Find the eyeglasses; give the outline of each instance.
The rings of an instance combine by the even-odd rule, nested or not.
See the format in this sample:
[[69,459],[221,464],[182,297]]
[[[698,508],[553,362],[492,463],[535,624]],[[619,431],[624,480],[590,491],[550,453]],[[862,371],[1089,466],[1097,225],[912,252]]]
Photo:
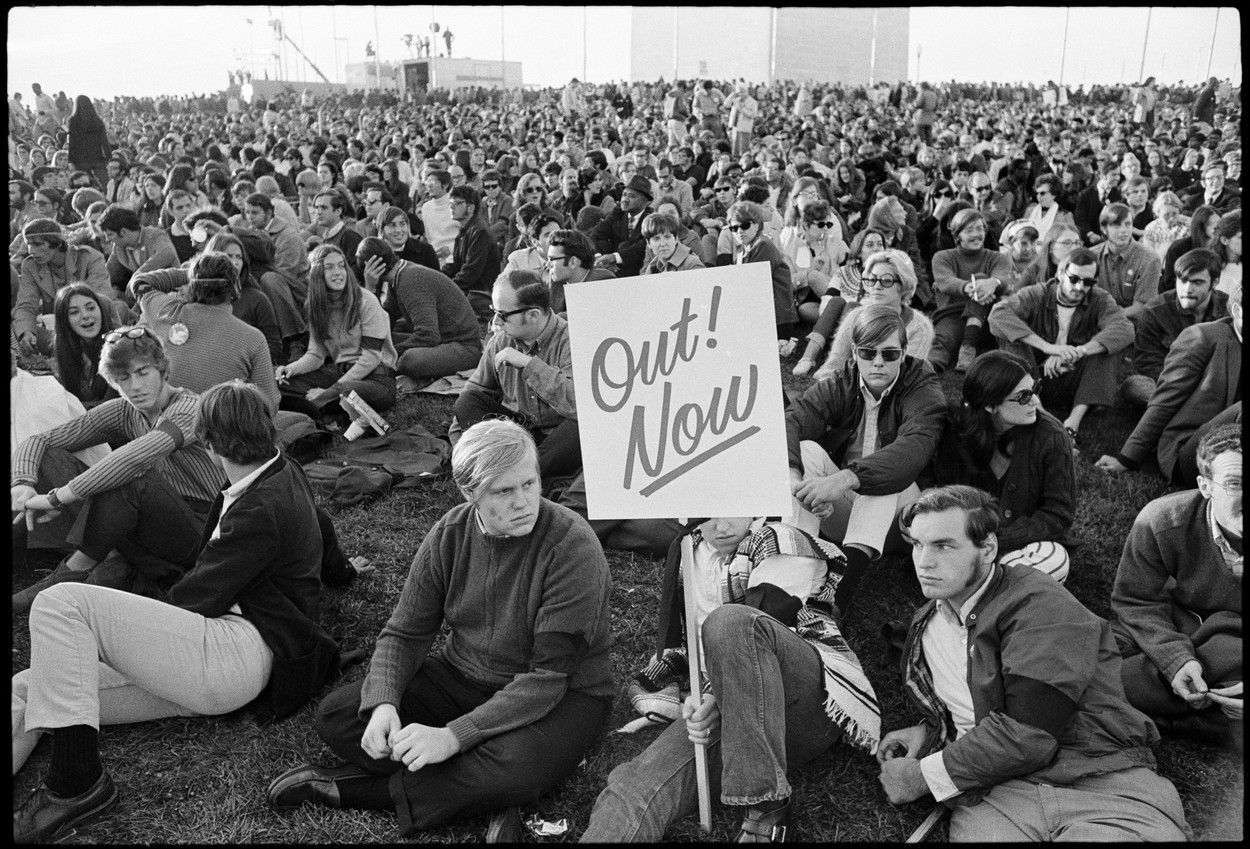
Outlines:
[[568,255],[553,256],[549,255],[545,258],[547,265],[554,265],[558,263],[562,266],[566,266],[568,264],[568,260],[576,258]]
[[1052,243],[1054,245],[1068,247],[1075,247],[1080,245],[1080,241],[1076,239],[1060,239],[1062,240],[1057,240]]
[[952,192],[948,190],[944,190],[935,193],[935,196],[939,198],[949,198],[953,196]]
[[520,308],[508,311],[492,310],[494,317],[501,322],[506,322],[508,318],[525,312],[532,307],[522,307]]
[[861,283],[864,288],[869,288],[890,289],[899,284],[899,279],[889,275],[883,276],[877,276],[865,275],[861,277]]
[[991,186],[987,185],[981,185],[972,187],[973,191],[978,193],[991,191]]
[[742,223],[736,222],[727,225],[727,229],[732,232],[746,231],[753,227],[754,223]]
[[884,362],[889,363],[895,362],[901,358],[904,351],[900,348],[879,348],[864,346],[861,347],[857,346],[854,350],[858,358],[868,361],[874,361],[879,354]]
[[1211,479],[1212,485],[1223,490],[1229,495],[1234,497],[1238,497],[1242,495],[1242,484],[1240,480],[1221,483]]
[[123,338],[136,339],[144,337],[149,332],[143,327],[134,327],[130,328],[123,328],[112,331],[105,335],[104,341],[111,344],[118,341]]
[[1007,400],[1021,406],[1027,405],[1037,394],[1036,388],[1027,388],[1007,397]]
[[500,184],[498,183],[483,183],[483,189],[492,189],[499,188]]
[[829,228],[833,227],[835,222],[831,221],[817,221],[815,222],[808,222],[808,226],[815,226],[822,229]]
[[714,191],[718,193],[727,192],[733,192],[733,187],[729,185],[725,185],[723,186],[717,186]]
[[523,190],[523,194],[541,194],[543,190],[540,186],[532,186]]
[[1068,281],[1073,284],[1080,284],[1087,288],[1093,288],[1097,282],[1097,277],[1089,278],[1082,277],[1071,274],[1066,274]]

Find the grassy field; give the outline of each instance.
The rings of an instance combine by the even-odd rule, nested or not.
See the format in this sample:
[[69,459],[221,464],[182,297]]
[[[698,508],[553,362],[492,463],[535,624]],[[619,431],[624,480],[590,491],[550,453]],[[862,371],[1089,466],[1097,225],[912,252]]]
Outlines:
[[[102,756],[121,792],[121,801],[111,812],[72,835],[67,843],[370,843],[396,840],[394,815],[306,807],[280,816],[266,807],[263,790],[276,774],[307,759],[330,762],[331,756],[311,729],[312,705],[275,727],[259,728],[246,710],[211,720],[176,719],[102,729]],[[427,529],[460,498],[448,479],[423,488],[398,490],[378,501],[333,513],[345,552],[371,557],[378,571],[344,590],[327,590],[322,620],[344,649],[370,648],[398,597],[411,558]],[[1074,532],[1084,541],[1073,553],[1068,588],[1094,612],[1107,617],[1111,584],[1128,528],[1143,504],[1164,492],[1162,481],[1139,473],[1112,479],[1092,468],[1093,459],[1118,447],[1134,422],[1124,413],[1113,411],[1088,416],[1082,432],[1083,452],[1076,463],[1080,497]],[[797,812],[789,834],[802,841],[903,841],[929,812],[924,801],[898,807],[888,804],[879,786],[874,759],[839,746],[803,769],[792,771]],[[880,624],[909,615],[923,600],[907,560],[889,557],[865,578],[844,628],[877,691],[883,711],[883,731],[914,722],[900,688],[897,668],[887,663]],[[1241,840],[1244,774],[1241,756],[1189,743],[1166,739],[1157,749],[1161,772],[1176,783],[1197,839]],[[652,646],[661,560],[611,551],[614,664],[620,683],[638,668]],[[569,831],[552,841],[574,841],[585,828],[594,801],[612,767],[639,753],[659,732],[651,728],[634,735],[609,735],[589,752],[583,767],[530,811],[548,820],[568,819]],[[420,395],[403,399],[388,418],[400,429],[419,422],[434,433],[446,432],[452,405],[447,397]],[[702,834],[694,817],[675,824],[666,836],[673,841],[730,840],[737,832],[738,812],[716,804],[712,834]],[[481,840],[488,821],[483,818],[420,834],[417,841],[458,842]],[[15,805],[31,788],[48,766],[48,744],[44,741],[14,783]],[[13,622],[12,666],[14,673],[28,665],[29,636],[23,616]],[[55,559],[31,557],[29,568],[13,572],[14,591],[34,581],[33,568],[54,566]],[[614,705],[613,729],[635,717],[622,694]],[[790,376],[793,359],[781,365],[786,388],[804,388],[811,381]],[[958,378],[946,378],[947,393],[958,392]],[[359,665],[344,680],[364,675]],[[929,839],[945,837],[941,827]]]

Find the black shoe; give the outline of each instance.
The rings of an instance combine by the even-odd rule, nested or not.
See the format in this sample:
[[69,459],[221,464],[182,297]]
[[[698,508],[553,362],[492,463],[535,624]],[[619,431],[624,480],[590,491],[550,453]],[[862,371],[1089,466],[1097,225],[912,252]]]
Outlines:
[[777,807],[766,809],[762,806],[751,806],[747,808],[739,833],[734,842],[740,843],[761,842],[785,842],[787,826],[791,812],[790,800],[787,799]]
[[108,773],[103,771],[100,777],[85,793],[72,797],[62,797],[52,792],[47,786],[42,784],[27,797],[14,813],[13,841],[18,844],[54,842],[75,826],[97,816],[113,805],[118,797],[118,792]]
[[1174,716],[1153,718],[1162,735],[1186,738],[1215,748],[1228,748],[1233,744],[1232,724],[1218,709],[1213,708],[1198,712],[1193,712]]
[[341,808],[341,795],[337,782],[341,779],[371,776],[367,772],[352,764],[330,767],[313,764],[305,764],[287,771],[272,781],[267,790],[267,799],[270,806],[279,809],[295,808],[306,802],[333,808]]
[[484,839],[484,843],[516,843],[520,841],[522,826],[520,808],[514,806],[495,813],[490,820]]

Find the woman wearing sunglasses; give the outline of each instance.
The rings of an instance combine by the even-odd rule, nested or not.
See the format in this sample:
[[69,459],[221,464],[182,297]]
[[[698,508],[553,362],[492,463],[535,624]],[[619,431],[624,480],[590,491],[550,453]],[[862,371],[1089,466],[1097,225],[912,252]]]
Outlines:
[[758,203],[743,200],[738,202],[731,208],[727,228],[731,234],[733,245],[732,264],[745,264],[757,262],[766,262],[770,264],[779,350],[783,356],[789,356],[797,345],[797,339],[792,337],[797,317],[797,313],[790,269],[778,247],[763,233],[766,220],[766,209]]
[[847,259],[849,250],[843,237],[845,231],[828,201],[817,198],[800,197],[795,206],[796,221],[782,229],[779,238],[779,245],[791,272],[800,318],[809,324],[814,324],[819,316],[821,300],[829,288],[839,268]]
[[903,252],[896,249],[883,249],[867,256],[863,264],[865,270],[860,279],[861,285],[857,300],[848,303],[839,323],[826,360],[813,377],[818,381],[832,376],[843,369],[853,356],[852,333],[853,317],[861,306],[884,306],[897,312],[905,323],[907,334],[906,354],[919,359],[927,359],[934,337],[933,325],[925,314],[908,306],[917,286],[917,278],[911,259]]
[[1069,555],[1062,544],[1073,521],[1076,498],[1075,473],[1070,441],[1061,422],[1041,408],[1035,380],[1026,361],[1006,351],[990,351],[978,357],[969,368],[962,387],[962,403],[949,410],[943,436],[925,482],[933,486],[964,484],[977,487],[997,497],[1001,524],[998,532],[999,562],[1006,567],[1029,565],[1063,584],[1069,572]]

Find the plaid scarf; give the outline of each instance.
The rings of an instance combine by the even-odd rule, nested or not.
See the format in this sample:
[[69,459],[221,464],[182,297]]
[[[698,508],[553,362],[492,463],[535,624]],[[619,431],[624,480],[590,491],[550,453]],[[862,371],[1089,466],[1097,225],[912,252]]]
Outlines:
[[[825,712],[842,731],[848,742],[874,754],[881,735],[880,705],[859,660],[847,643],[833,614],[835,592],[844,575],[845,557],[836,545],[782,523],[767,523],[741,542],[720,583],[722,603],[744,604],[751,571],[770,557],[780,554],[814,558],[826,562],[827,573],[819,590],[805,601],[798,613],[795,632],[817,650],[824,670]],[[681,681],[687,669],[685,648],[671,647],[659,652],[635,678],[648,690],[655,691],[674,681]],[[691,547],[697,547],[703,538],[697,529],[690,534]],[[663,605],[676,599],[661,599]],[[667,630],[661,625],[661,637]]]
[[909,631],[903,674],[904,689],[920,709],[928,725],[941,730],[938,745],[933,748],[935,752],[956,739],[956,728],[950,712],[946,705],[937,695],[929,668],[924,658],[921,637],[931,617],[935,614],[937,602],[930,602],[921,612]]

